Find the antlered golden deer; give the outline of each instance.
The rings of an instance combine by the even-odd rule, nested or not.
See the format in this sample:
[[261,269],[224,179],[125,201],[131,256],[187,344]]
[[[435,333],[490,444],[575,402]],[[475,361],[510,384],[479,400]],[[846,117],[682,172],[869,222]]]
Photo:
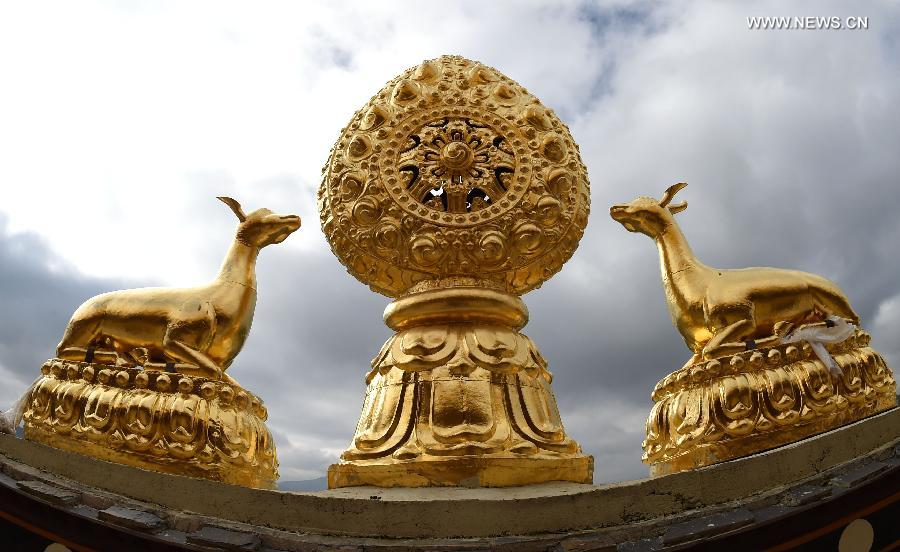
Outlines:
[[259,209],[246,216],[239,203],[232,198],[220,197],[232,210],[240,221],[235,238],[227,254],[217,277],[207,285],[190,288],[146,288],[115,291],[90,298],[75,311],[57,348],[57,357],[72,360],[90,360],[95,348],[111,346],[126,364],[132,361],[180,362],[196,367],[197,374],[219,380],[241,349],[250,330],[257,298],[255,265],[259,251],[265,246],[281,242],[300,227],[300,218],[294,215],[278,215],[267,209]]
[[629,203],[611,206],[609,214],[629,231],[642,233],[655,240],[659,252],[663,285],[672,321],[695,356],[689,363],[703,358],[710,359],[753,348],[755,339],[770,337],[786,328],[802,323],[826,320],[830,316],[839,316],[857,325],[859,320],[848,300],[837,285],[820,276],[800,271],[771,268],[721,269],[706,266],[695,257],[673,216],[687,208],[687,202],[671,205],[671,199],[687,184],[679,183],[668,188],[660,201],[649,197],[639,197]]

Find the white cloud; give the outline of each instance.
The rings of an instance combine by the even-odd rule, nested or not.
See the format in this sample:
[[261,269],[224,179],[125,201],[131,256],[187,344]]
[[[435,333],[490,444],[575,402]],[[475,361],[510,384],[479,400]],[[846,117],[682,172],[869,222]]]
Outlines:
[[[735,4],[711,2],[620,2],[597,3],[487,2],[427,3],[108,3],[4,4],[0,9],[0,208],[9,218],[9,234],[0,238],[26,251],[25,257],[4,256],[4,311],[28,314],[27,336],[16,324],[0,325],[0,362],[27,384],[38,365],[68,313],[92,292],[127,282],[192,285],[213,275],[233,234],[234,216],[212,197],[232,194],[249,209],[263,206],[303,216],[304,227],[283,244],[264,252],[259,261],[260,301],[252,335],[233,375],[267,400],[286,479],[319,475],[352,435],[366,367],[387,333],[379,316],[385,302],[343,272],[319,231],[314,194],[330,147],[351,114],[389,79],[423,59],[453,52],[491,64],[526,86],[569,123],[591,174],[593,213],[580,249],[559,276],[526,297],[533,318],[526,330],[551,363],[565,424],[598,459],[598,481],[647,473],[638,460],[649,391],[657,380],[681,365],[688,355],[665,313],[654,246],[646,238],[627,233],[605,213],[610,204],[661,191],[676,180],[692,182],[683,194],[692,206],[678,217],[699,258],[716,266],[777,265],[822,273],[841,284],[872,329],[876,344],[897,363],[897,297],[900,293],[899,220],[900,128],[900,8],[889,2],[854,3],[822,2]],[[870,31],[749,31],[747,15],[824,15],[869,15]],[[42,307],[28,309],[31,295]]]

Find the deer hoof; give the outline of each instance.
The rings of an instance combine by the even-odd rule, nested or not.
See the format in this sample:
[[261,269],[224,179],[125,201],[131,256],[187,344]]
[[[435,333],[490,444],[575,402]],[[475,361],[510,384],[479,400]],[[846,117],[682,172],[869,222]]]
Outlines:
[[789,334],[792,329],[794,328],[794,324],[788,321],[780,321],[774,325],[773,331],[774,335],[779,337],[783,337]]

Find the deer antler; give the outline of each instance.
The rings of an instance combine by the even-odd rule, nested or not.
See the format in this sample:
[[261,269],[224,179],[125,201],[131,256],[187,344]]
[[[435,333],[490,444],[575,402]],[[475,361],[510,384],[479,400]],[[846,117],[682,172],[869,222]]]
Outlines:
[[659,202],[659,207],[666,207],[671,201],[674,197],[676,193],[688,185],[686,184],[688,183],[682,182],[681,183],[677,183],[669,187],[665,192]]
[[219,196],[218,199],[230,207],[231,209],[238,218],[240,222],[244,222],[246,220],[246,216],[239,202],[232,198]]

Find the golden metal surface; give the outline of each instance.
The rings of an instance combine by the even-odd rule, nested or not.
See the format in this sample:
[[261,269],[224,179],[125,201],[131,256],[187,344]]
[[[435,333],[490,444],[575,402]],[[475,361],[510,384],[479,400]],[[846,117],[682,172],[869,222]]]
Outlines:
[[57,358],[45,365],[44,376],[33,388],[24,418],[26,437],[60,448],[164,472],[203,477],[249,486],[272,486],[277,476],[274,444],[264,423],[266,411],[257,397],[245,391],[225,372],[242,348],[251,326],[257,297],[255,265],[260,248],[280,242],[300,227],[300,217],[277,215],[264,208],[246,215],[235,199],[220,197],[239,219],[236,235],[217,277],[208,285],[192,288],[149,288],[115,291],[90,298],[75,311],[57,348]]
[[878,353],[868,347],[869,335],[858,329],[842,341],[824,346],[832,358],[818,358],[809,342],[789,343],[787,338],[794,332],[833,325],[836,316],[857,325],[860,320],[837,285],[819,276],[798,271],[769,268],[733,270],[711,268],[697,261],[673,216],[688,207],[686,202],[671,206],[672,197],[687,184],[671,185],[660,201],[646,196],[610,209],[611,216],[630,231],[643,233],[654,239],[659,250],[663,285],[672,320],[694,355],[682,368],[670,374],[657,385],[652,395],[655,404],[648,419],[643,459],[657,475],[703,466],[773,448],[863,418],[896,405],[896,384],[890,369]]
[[249,332],[255,309],[257,292],[256,288],[255,265],[259,251],[265,246],[281,242],[301,225],[299,217],[277,215],[266,209],[259,209],[246,216],[237,202],[230,198],[219,198],[231,208],[240,221],[235,238],[216,278],[210,284],[194,288],[148,288],[114,291],[91,298],[79,307],[73,315],[57,348],[58,358],[81,361],[93,356],[98,351],[112,353],[118,366],[133,366],[151,363],[178,363],[179,371],[216,380],[226,377],[224,373],[241,349]]
[[237,386],[200,377],[194,378],[171,373],[55,359],[47,362],[42,368],[43,376],[33,388],[25,414],[25,438],[51,446],[105,460],[161,472],[209,479],[244,486],[274,488],[278,476],[275,444],[265,425],[267,414],[265,407],[257,396]]
[[367,393],[352,445],[342,454],[342,463],[329,468],[329,488],[358,485],[399,486],[433,486],[472,483],[482,486],[507,486],[562,480],[590,483],[593,475],[592,457],[581,454],[579,445],[566,435],[551,387],[552,377],[540,352],[528,337],[516,331],[527,323],[527,311],[520,299],[505,293],[482,289],[453,288],[411,294],[389,305],[385,312],[386,323],[398,332],[386,341],[366,377]]
[[586,225],[589,205],[589,189],[586,171],[567,127],[524,88],[492,68],[457,56],[445,56],[409,69],[391,81],[354,115],[332,149],[319,191],[319,207],[322,225],[332,249],[353,276],[388,297],[400,297],[415,285],[440,280],[439,287],[464,286],[493,287],[516,295],[535,288],[557,271],[574,251]]
[[664,378],[656,387],[652,396],[655,404],[648,418],[643,460],[650,465],[652,475],[660,475],[707,465],[760,452],[844,425],[896,406],[896,383],[882,356],[868,346],[869,336],[858,330],[850,339],[828,347],[842,375],[835,379],[827,367],[814,355],[808,343],[781,345],[738,354],[681,369]]
[[395,332],[372,363],[364,405],[353,441],[329,472],[329,487],[360,485],[417,486],[470,484],[508,486],[555,480],[592,481],[592,460],[567,436],[560,419],[546,363],[531,340],[518,331],[527,323],[527,310],[517,295],[537,287],[556,272],[574,251],[587,223],[589,192],[586,170],[566,126],[521,86],[491,68],[455,55],[422,62],[391,81],[355,114],[333,148],[318,194],[321,223],[333,251],[352,275],[376,291],[398,300],[387,307],[384,320]]

